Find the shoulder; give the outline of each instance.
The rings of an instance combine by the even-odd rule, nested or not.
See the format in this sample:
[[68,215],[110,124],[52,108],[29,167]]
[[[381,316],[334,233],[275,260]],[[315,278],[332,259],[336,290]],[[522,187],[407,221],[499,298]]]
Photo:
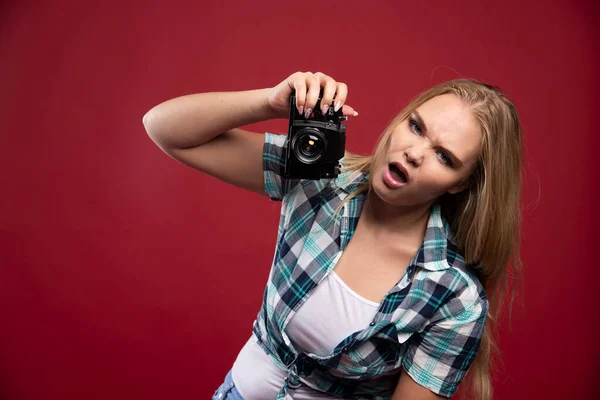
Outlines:
[[438,309],[434,312],[429,322],[435,322],[436,319],[445,319],[452,316],[456,317],[460,315],[466,318],[481,318],[485,319],[489,309],[489,302],[483,286],[476,274],[463,265],[452,266],[444,270],[436,271],[428,271],[417,275],[419,279],[423,281],[423,284],[432,295],[431,300],[439,305]]
[[433,293],[430,300],[440,308],[442,313],[447,315],[455,315],[466,310],[472,310],[487,314],[488,306],[488,300],[482,283],[472,268],[467,264],[460,248],[455,244],[451,228],[441,211],[440,204],[434,204],[430,215],[422,249],[417,258],[417,271],[414,279],[423,281],[420,285],[429,293]]

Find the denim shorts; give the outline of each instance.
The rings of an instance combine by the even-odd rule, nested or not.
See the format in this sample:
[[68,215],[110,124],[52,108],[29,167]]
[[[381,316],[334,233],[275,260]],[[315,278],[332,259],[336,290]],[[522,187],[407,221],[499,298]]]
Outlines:
[[212,400],[244,400],[243,398],[235,386],[232,376],[232,369],[227,374],[223,383],[219,387],[213,395]]

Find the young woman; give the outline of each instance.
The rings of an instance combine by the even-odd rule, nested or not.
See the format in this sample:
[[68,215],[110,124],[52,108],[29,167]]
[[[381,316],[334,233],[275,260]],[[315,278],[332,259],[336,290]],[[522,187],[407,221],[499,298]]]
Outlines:
[[283,178],[285,135],[251,133],[237,127],[273,118],[288,118],[290,93],[296,91],[298,112],[310,115],[323,88],[322,108],[333,107],[349,117],[358,114],[347,104],[348,86],[322,73],[296,72],[275,87],[249,91],[194,94],[169,100],[151,109],[142,120],[151,139],[172,158],[207,174],[283,203],[275,255],[261,307],[249,338],[213,399],[432,399],[453,396],[464,377],[477,400],[492,397],[488,366],[494,349],[493,326],[501,309],[509,268],[520,273],[519,248],[521,167],[521,127],[515,107],[497,88],[472,80],[460,79],[440,84],[422,93],[394,118],[382,134],[371,157],[346,153],[341,161],[342,171],[336,179],[304,180]]

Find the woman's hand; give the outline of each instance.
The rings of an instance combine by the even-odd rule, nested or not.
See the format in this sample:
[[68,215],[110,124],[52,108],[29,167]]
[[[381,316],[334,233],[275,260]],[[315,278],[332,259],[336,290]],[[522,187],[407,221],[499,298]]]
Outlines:
[[341,82],[337,82],[332,78],[320,72],[315,73],[307,72],[296,72],[272,89],[268,94],[267,104],[268,108],[281,118],[289,118],[290,96],[295,89],[296,96],[296,106],[300,114],[304,114],[307,119],[316,105],[321,88],[323,88],[323,96],[320,103],[322,112],[325,113],[329,107],[334,107],[335,112],[341,108],[344,116],[354,116],[359,115],[353,108],[345,104],[348,93],[348,88],[346,84]]

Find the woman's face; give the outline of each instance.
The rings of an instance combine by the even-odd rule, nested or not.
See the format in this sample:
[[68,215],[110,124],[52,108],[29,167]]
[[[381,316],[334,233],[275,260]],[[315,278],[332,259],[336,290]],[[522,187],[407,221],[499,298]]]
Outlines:
[[392,205],[410,206],[415,205],[430,204],[438,197],[446,192],[455,193],[465,188],[467,180],[473,170],[478,157],[481,140],[481,131],[469,108],[455,94],[444,94],[433,98],[423,104],[405,120],[395,127],[391,135],[389,147],[384,158],[374,169],[372,180],[372,189],[384,201]]

